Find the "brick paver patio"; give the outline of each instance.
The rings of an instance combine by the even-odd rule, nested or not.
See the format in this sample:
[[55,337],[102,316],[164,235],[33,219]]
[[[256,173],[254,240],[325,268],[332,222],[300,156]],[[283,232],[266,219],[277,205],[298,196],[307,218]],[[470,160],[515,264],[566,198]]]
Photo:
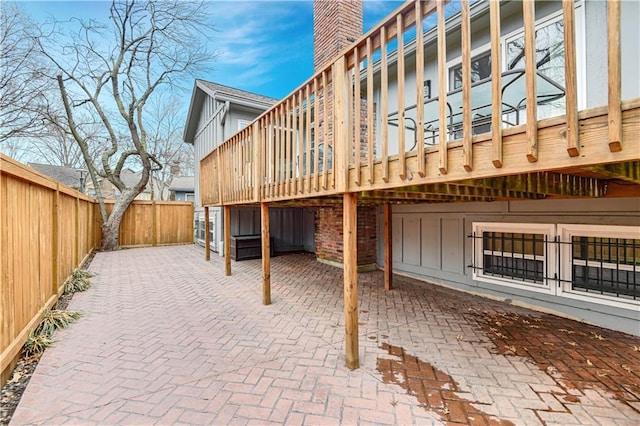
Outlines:
[[224,277],[222,259],[213,255],[211,263],[204,262],[203,249],[194,245],[126,250],[97,254],[89,268],[97,274],[89,292],[76,294],[68,308],[86,314],[75,325],[56,334],[56,345],[46,351],[13,418],[11,424],[283,424],[625,424],[640,425],[640,338],[460,293],[398,276],[393,292],[383,291],[381,272],[360,274],[360,369],[351,371],[344,368],[343,350],[342,271],[316,262],[311,254],[296,254],[272,259],[272,306],[261,306],[260,260],[233,263],[233,277]]

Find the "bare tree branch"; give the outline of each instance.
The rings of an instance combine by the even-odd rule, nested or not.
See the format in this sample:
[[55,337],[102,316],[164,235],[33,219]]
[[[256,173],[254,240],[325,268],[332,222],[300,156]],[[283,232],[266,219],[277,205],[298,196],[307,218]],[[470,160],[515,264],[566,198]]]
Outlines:
[[[117,233],[120,221],[124,212],[134,198],[143,191],[153,173],[160,173],[165,166],[189,157],[183,154],[178,132],[173,133],[162,141],[153,114],[148,111],[147,102],[162,93],[178,90],[177,82],[186,74],[198,71],[209,64],[214,56],[205,44],[207,40],[201,35],[212,29],[204,4],[176,0],[157,2],[137,2],[133,0],[114,0],[110,8],[109,25],[75,19],[69,22],[53,22],[50,32],[43,31],[34,38],[34,43],[56,71],[59,94],[66,119],[57,121],[57,126],[68,125],[68,132],[80,147],[94,186],[98,191],[102,184],[100,177],[104,176],[119,192],[119,197],[109,215],[104,205],[104,200],[99,196],[103,221],[103,249],[113,249],[118,247]],[[140,168],[139,180],[128,186],[120,177],[125,168]],[[106,141],[107,145],[101,147],[100,160],[96,163],[90,146],[97,140]],[[151,137],[146,130],[150,124],[155,131]],[[98,125],[99,131],[91,135],[88,131]],[[157,151],[159,143],[164,147]]]

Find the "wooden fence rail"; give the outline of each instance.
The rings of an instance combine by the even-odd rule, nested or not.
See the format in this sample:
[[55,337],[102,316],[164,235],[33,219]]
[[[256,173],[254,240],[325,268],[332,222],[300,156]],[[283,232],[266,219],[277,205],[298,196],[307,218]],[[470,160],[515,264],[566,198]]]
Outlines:
[[[64,287],[64,282],[74,268],[79,266],[101,244],[101,219],[97,201],[57,182],[20,163],[0,154],[0,329],[0,385],[5,383],[29,333],[40,321],[44,312],[55,304]],[[193,243],[193,203],[186,202],[135,201],[124,215],[120,229],[120,243],[125,247]],[[109,210],[114,203],[108,203]]]

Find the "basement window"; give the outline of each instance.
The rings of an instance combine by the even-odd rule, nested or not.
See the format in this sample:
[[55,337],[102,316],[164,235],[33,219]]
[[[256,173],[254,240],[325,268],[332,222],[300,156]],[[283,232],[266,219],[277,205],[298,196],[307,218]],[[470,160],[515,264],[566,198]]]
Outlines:
[[561,249],[562,281],[562,291],[568,296],[587,297],[591,298],[596,297],[620,301],[640,301],[640,227],[616,226],[558,225],[558,230],[563,242]]
[[514,224],[492,223],[473,223],[473,273],[476,280],[547,292],[552,290],[549,278],[549,264],[555,251],[553,244],[554,225],[513,223]]

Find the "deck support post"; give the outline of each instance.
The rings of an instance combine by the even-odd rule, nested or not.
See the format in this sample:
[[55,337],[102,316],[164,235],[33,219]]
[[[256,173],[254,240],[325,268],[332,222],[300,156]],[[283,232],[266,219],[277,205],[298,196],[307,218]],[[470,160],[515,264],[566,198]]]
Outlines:
[[224,222],[224,247],[225,269],[225,276],[231,276],[231,219],[230,208],[227,204],[224,207],[223,224]]
[[262,256],[262,275],[263,297],[263,305],[271,305],[270,271],[270,234],[269,211],[268,203],[261,203],[261,232],[262,240],[261,244]]
[[358,295],[357,268],[357,193],[344,193],[343,198],[343,243],[344,265],[344,304],[345,326],[345,364],[347,368],[352,369],[359,368]]
[[393,288],[393,282],[392,278],[393,272],[392,264],[393,260],[392,245],[392,241],[393,237],[392,232],[392,206],[389,202],[383,205],[384,227],[384,287],[387,292]]
[[205,233],[205,260],[210,262],[210,211],[208,206],[204,206],[204,217],[205,225],[204,229]]

